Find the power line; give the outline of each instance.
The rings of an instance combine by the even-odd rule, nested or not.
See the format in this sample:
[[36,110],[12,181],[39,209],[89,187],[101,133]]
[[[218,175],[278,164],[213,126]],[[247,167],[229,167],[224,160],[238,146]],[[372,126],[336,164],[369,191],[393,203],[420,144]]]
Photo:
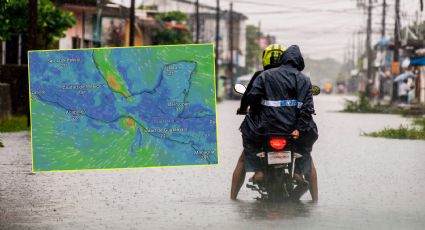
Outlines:
[[277,7],[275,6],[282,7],[282,4],[265,3],[263,2],[259,3],[257,0],[257,2],[245,0],[241,0],[237,1],[232,1],[239,4],[252,4],[257,5],[268,6],[272,6]]
[[268,32],[284,32],[289,33],[287,32],[296,33],[323,33],[327,34],[332,33],[345,33],[353,30],[359,27],[355,26],[350,28],[348,27],[341,28],[341,26],[330,27],[324,28],[296,28],[299,26],[294,26],[296,27],[276,28],[266,28],[261,31]]
[[[284,4],[278,3],[271,3],[255,1],[243,0],[235,0],[234,3],[243,4],[255,5],[260,6],[280,7],[284,8],[285,6]],[[336,1],[332,0],[330,0],[326,2],[319,2],[318,4],[317,0],[311,0],[313,1],[309,2],[308,3],[309,6],[320,5],[324,5],[332,2],[332,3]],[[288,6],[289,9],[295,9],[298,7]],[[229,1],[233,1],[231,0],[226,0]],[[300,9],[299,6],[298,9]],[[317,4],[314,4],[315,3]]]
[[[214,7],[204,4],[199,4],[199,8],[202,8],[211,10],[215,11],[216,9],[216,7]],[[192,1],[186,0],[172,0],[172,1],[184,3],[189,4],[195,5],[197,3]]]
[[245,14],[252,15],[260,15],[262,14],[266,15],[275,14],[297,14],[301,13],[305,14],[314,13],[324,13],[351,14],[363,14],[360,12],[355,12],[351,11],[356,9],[344,9],[340,10],[324,9],[312,9],[294,10],[289,9],[287,10],[265,11],[260,11],[244,12]]

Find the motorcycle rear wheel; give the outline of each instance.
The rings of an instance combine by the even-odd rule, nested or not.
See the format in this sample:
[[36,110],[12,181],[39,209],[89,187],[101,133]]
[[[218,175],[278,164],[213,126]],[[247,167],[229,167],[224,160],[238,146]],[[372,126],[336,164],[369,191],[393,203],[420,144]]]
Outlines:
[[268,198],[268,199],[272,201],[281,201],[285,200],[288,196],[288,194],[285,188],[286,174],[285,174],[280,170],[272,170],[274,171],[269,174],[267,190]]

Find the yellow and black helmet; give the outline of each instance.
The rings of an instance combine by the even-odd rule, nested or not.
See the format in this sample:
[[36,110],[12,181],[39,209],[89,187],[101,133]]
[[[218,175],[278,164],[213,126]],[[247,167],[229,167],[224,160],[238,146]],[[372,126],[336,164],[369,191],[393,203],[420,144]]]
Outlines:
[[271,44],[264,49],[262,56],[262,60],[263,68],[265,69],[276,65],[279,58],[284,52],[286,49],[287,48],[283,45],[277,44]]

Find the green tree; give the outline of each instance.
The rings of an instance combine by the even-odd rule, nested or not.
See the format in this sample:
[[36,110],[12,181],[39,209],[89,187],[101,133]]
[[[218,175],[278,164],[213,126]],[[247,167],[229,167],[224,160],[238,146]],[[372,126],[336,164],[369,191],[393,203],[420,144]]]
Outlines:
[[142,4],[138,6],[137,9],[142,10],[157,10],[157,6],[153,4],[154,5],[146,5]]
[[246,47],[247,51],[246,56],[246,65],[248,69],[249,72],[255,71],[256,65],[259,62],[261,54],[261,48],[260,48],[257,40],[259,36],[260,31],[259,33],[258,27],[251,25],[247,25],[246,30]]
[[[76,20],[72,13],[73,12],[67,12],[57,7],[49,0],[38,0],[37,11],[37,19],[38,35],[37,43],[39,48],[46,48],[53,43],[59,40],[60,38],[65,36],[64,31],[76,24]],[[28,11],[28,0],[1,0],[0,7],[0,40],[9,40],[13,34],[27,34],[29,20]]]
[[178,44],[186,44],[192,42],[192,33],[188,30],[172,28],[171,29],[167,28],[166,23],[174,22],[182,25],[186,24],[188,17],[185,13],[178,11],[172,11],[170,12],[161,13],[156,16],[157,22],[161,25],[161,29],[154,31],[152,37],[154,45]]
[[153,34],[153,41],[154,45],[161,45],[180,44],[187,44],[192,42],[192,37],[190,32],[186,30],[170,29],[166,29],[155,31]]
[[169,11],[171,12],[166,12],[158,14],[156,17],[156,19],[163,21],[168,22],[174,21],[179,24],[185,24],[188,18],[187,14],[184,13],[180,11]]

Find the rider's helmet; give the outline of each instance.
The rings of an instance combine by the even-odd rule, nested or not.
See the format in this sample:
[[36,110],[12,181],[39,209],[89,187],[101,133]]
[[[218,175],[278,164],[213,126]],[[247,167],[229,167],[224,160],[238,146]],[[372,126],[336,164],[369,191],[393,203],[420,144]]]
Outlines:
[[272,68],[277,66],[279,58],[284,52],[286,49],[287,48],[283,45],[279,44],[271,44],[264,49],[262,56],[262,60],[263,68],[266,69]]

